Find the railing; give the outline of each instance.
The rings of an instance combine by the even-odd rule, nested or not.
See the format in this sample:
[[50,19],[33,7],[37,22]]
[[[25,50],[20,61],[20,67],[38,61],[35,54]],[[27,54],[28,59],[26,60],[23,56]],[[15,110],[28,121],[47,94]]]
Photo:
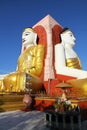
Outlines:
[[66,112],[60,113],[62,112],[49,111],[45,111],[46,117],[46,121],[45,119],[46,123],[46,126],[53,129],[53,130],[57,128],[59,129],[57,130],[61,129],[64,130],[62,129],[67,130],[65,129],[69,130],[73,130],[77,129],[81,130],[81,116],[80,112],[74,111],[70,112],[72,111],[68,112]]

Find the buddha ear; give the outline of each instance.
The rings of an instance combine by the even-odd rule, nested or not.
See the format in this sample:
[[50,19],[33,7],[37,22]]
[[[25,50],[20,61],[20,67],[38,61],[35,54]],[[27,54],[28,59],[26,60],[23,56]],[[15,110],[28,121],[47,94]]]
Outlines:
[[34,39],[34,45],[37,45],[37,34],[35,32]]
[[63,42],[63,34],[60,34],[60,41]]
[[63,41],[65,41],[64,34],[60,34],[60,39],[63,46],[65,46],[65,42]]

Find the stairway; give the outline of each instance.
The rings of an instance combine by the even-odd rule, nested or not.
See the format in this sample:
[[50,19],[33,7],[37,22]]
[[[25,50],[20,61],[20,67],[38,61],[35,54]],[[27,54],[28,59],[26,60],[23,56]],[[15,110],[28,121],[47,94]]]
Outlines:
[[0,112],[11,111],[15,110],[19,110],[23,108],[24,106],[23,99],[23,95],[11,94],[2,94],[4,95],[0,95]]

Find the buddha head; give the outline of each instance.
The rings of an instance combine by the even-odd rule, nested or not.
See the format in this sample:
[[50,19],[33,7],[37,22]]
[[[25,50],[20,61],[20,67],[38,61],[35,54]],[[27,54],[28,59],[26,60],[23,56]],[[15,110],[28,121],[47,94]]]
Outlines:
[[68,47],[72,48],[75,44],[75,40],[76,40],[73,32],[68,28],[64,28],[60,33],[61,43],[62,43],[64,47]]
[[37,45],[37,33],[33,30],[35,29],[30,28],[26,28],[23,30],[22,37],[22,41],[23,45],[27,46],[36,45]]

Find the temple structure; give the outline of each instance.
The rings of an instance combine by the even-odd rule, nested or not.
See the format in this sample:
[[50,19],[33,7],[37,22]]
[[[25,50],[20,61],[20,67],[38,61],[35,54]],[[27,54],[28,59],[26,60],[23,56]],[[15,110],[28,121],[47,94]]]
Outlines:
[[[44,88],[45,88],[47,94],[50,94],[52,96],[59,96],[61,93],[62,92],[60,88],[56,87],[58,84],[66,82],[71,80],[72,81],[67,83],[72,84],[72,87],[76,85],[77,87],[78,85],[76,84],[80,83],[78,84],[83,83],[81,82],[79,83],[79,81],[75,83],[72,82],[73,79],[77,79],[77,77],[66,73],[67,74],[57,73],[57,69],[55,69],[55,46],[60,43],[60,37],[59,35],[61,31],[63,28],[60,24],[49,15],[48,15],[42,19],[42,20],[35,24],[32,28],[34,29],[38,36],[38,44],[40,45],[44,45],[45,47],[44,65],[44,66],[43,70],[40,76],[41,81],[42,80]],[[26,85],[25,74],[26,73],[20,73],[16,71],[14,75],[14,72],[10,73],[10,75],[8,74],[5,76],[0,80],[1,84],[0,85],[0,89],[8,87],[7,88],[10,86],[11,87],[15,86],[13,90],[17,92],[17,89],[21,87],[22,92],[25,87],[24,85]],[[22,44],[21,54],[22,56],[23,51],[28,47]],[[11,81],[9,78],[9,84],[8,82],[8,77],[13,77]],[[2,81],[7,78],[7,80],[5,80],[5,82]],[[85,93],[87,90],[85,86],[85,88]],[[74,94],[76,93],[73,90]],[[15,75],[17,72],[17,76]],[[7,85],[8,83],[8,86],[5,86]],[[23,85],[23,90],[22,88]],[[80,92],[82,91],[81,89]],[[83,96],[85,95],[80,95]],[[79,70],[78,72],[80,72]],[[85,73],[87,73],[86,71]],[[2,86],[3,84],[3,88]],[[78,90],[78,87],[77,88]]]
[[[74,101],[75,105],[76,105],[80,106],[83,110],[83,104],[86,111],[87,109],[87,72],[79,69],[77,69],[66,67],[66,63],[70,66],[73,60],[75,64],[72,64],[73,67],[75,67],[80,63],[78,58],[77,57],[76,52],[75,54],[71,47],[71,53],[70,51],[68,52],[65,57],[65,53],[68,49],[65,50],[63,47],[65,47],[63,43],[61,43],[60,34],[60,33],[63,29],[63,27],[54,19],[49,15],[45,17],[37,23],[31,28],[26,28],[22,34],[22,41],[23,41],[20,55],[18,58],[18,62],[17,67],[15,71],[5,75],[0,75],[0,101],[2,101],[1,109],[0,110],[3,111],[8,110],[9,105],[9,110],[15,110],[19,109],[20,105],[24,105],[22,101],[23,97],[27,90],[28,90],[29,94],[30,94],[34,95],[35,99],[35,109],[37,109],[43,111],[47,108],[48,108],[54,104],[56,100],[60,98],[64,100],[67,100],[67,96],[70,100],[71,99],[72,104]],[[74,44],[74,36],[71,30],[67,29],[69,30],[62,33],[64,34],[61,35],[64,40],[68,40],[68,38],[72,38],[69,42],[70,44]],[[70,53],[72,58],[69,59],[68,62],[64,59]],[[7,103],[5,104],[6,100],[9,103],[7,107]],[[14,107],[14,100],[16,99],[15,104],[16,104]],[[15,93],[15,96],[11,95]],[[5,95],[3,97],[3,99],[1,95]],[[28,37],[24,39],[23,37]],[[17,107],[15,109],[15,106],[19,106]],[[35,42],[38,41],[38,43]],[[78,67],[81,68],[81,66]],[[72,39],[72,43],[71,42]]]

